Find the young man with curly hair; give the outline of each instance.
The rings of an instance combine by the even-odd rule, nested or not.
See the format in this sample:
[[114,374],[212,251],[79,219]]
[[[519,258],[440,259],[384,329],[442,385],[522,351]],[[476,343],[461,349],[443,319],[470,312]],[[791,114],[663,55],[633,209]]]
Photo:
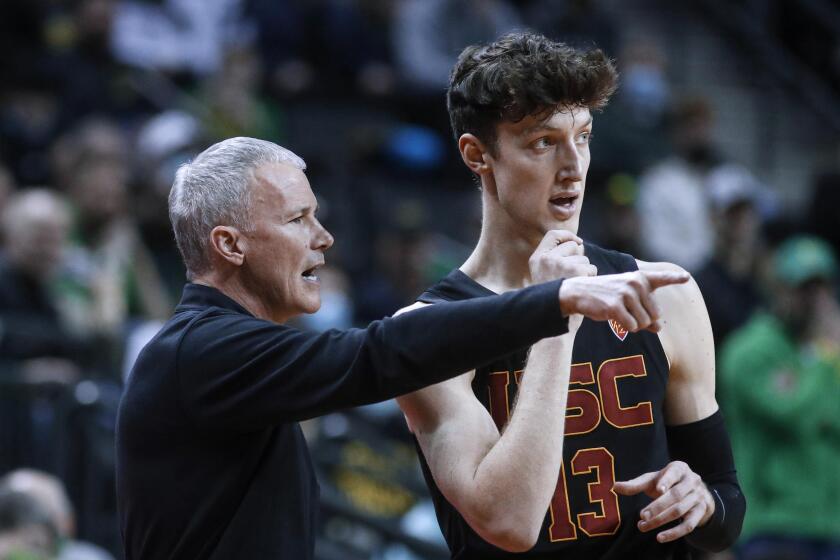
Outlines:
[[[684,558],[689,556],[687,543],[705,550],[722,550],[737,538],[746,505],[735,474],[728,436],[714,396],[714,350],[708,314],[695,282],[664,288],[638,302],[637,316],[651,318],[648,330],[631,316],[601,324],[585,319],[565,337],[574,336],[572,349],[563,337],[545,340],[455,378],[398,399],[418,446],[441,526],[455,560],[501,558],[527,551],[526,558]],[[424,293],[413,307],[502,293],[533,283],[528,266],[547,252],[564,255],[554,266],[558,277],[634,274],[642,285],[649,271],[679,271],[674,264],[646,262],[584,242],[576,236],[589,164],[594,111],[604,106],[617,86],[617,71],[601,50],[580,51],[533,33],[511,33],[490,44],[466,47],[452,72],[447,97],[450,119],[463,161],[480,181],[484,217],[480,237],[468,261]],[[573,364],[568,379],[558,374],[570,351]]]

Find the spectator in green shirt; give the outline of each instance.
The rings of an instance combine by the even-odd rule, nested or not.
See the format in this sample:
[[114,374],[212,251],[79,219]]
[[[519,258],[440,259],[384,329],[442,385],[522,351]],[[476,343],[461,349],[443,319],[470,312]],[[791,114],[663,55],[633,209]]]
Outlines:
[[840,389],[840,312],[835,289],[838,272],[837,261],[826,243],[815,237],[797,237],[784,242],[774,255],[771,268],[771,311],[756,313],[745,326],[733,334],[723,347],[721,381],[739,476],[750,503],[742,533],[742,556],[745,560],[800,559],[834,560],[840,558]]

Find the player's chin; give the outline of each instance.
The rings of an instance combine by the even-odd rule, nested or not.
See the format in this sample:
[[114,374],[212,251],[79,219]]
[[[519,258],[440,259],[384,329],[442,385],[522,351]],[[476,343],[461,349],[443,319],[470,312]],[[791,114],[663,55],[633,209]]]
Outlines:
[[554,230],[570,230],[570,225],[568,221],[551,221],[544,224],[543,228],[545,233]]
[[555,230],[561,230],[570,231],[576,234],[578,229],[579,219],[577,215],[576,215],[567,220],[547,219],[541,225],[542,235],[544,235],[550,231]]

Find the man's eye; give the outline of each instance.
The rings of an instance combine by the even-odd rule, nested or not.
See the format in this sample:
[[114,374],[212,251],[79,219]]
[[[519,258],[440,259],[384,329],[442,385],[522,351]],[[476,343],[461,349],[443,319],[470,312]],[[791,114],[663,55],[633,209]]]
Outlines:
[[578,142],[581,144],[587,144],[591,142],[593,136],[591,132],[582,132],[578,137]]
[[542,137],[535,141],[534,146],[536,148],[547,148],[553,145],[553,141],[548,137]]
[[301,223],[303,219],[303,216],[299,216],[291,220],[292,223]]

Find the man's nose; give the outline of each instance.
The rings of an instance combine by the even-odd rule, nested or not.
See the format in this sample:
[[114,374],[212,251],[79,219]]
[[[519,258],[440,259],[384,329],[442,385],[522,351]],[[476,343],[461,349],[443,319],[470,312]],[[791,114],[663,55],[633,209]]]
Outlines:
[[321,250],[327,250],[332,246],[334,242],[334,238],[330,232],[324,228],[322,224],[316,220],[317,225],[316,228],[316,233],[315,237],[316,249]]
[[558,176],[563,182],[579,182],[583,180],[583,157],[577,148],[573,143],[563,144],[563,149],[558,150],[559,165]]

